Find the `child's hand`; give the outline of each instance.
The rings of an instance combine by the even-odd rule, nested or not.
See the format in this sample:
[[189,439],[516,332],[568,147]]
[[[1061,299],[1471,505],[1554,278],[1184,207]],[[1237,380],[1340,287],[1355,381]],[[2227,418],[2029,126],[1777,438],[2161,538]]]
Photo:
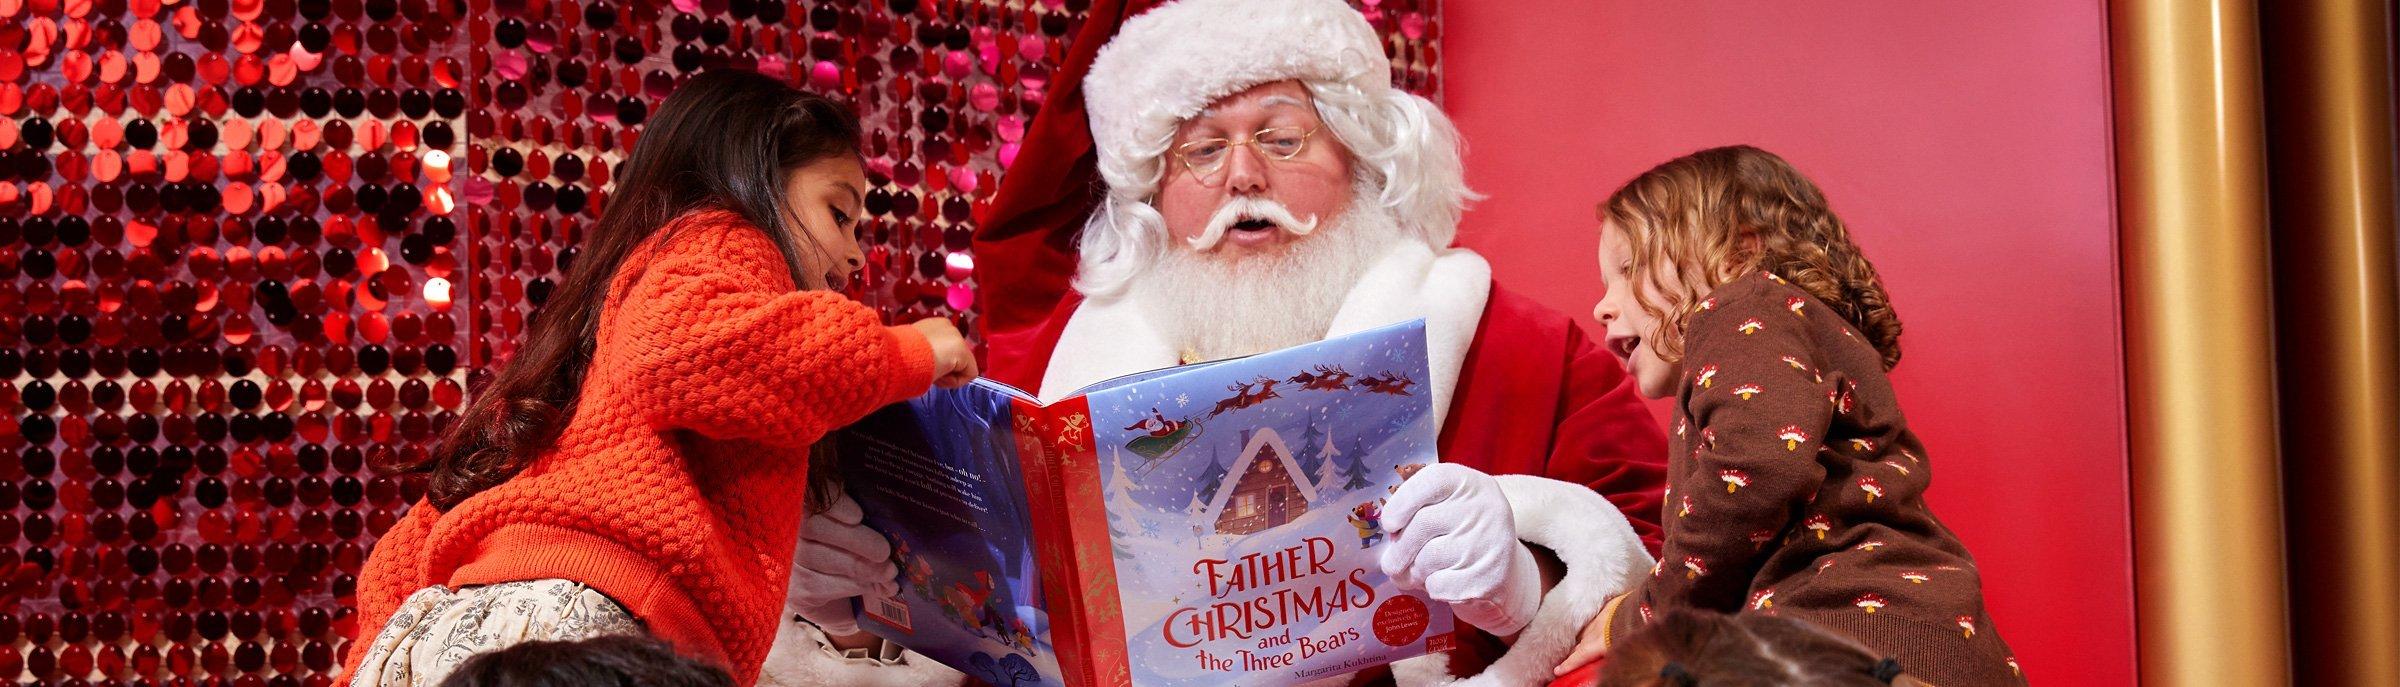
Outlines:
[[1554,670],[1554,675],[1563,676],[1605,656],[1604,637],[1612,615],[1604,612],[1596,614],[1579,635],[1579,641],[1566,658]]
[[934,383],[943,388],[957,388],[970,382],[980,374],[971,348],[953,323],[943,317],[916,321],[911,325],[923,333],[932,347],[934,359]]

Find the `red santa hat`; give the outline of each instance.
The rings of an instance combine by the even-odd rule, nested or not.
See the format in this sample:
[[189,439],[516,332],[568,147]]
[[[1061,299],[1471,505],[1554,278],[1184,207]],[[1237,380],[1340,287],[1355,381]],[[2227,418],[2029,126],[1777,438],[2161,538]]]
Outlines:
[[1041,355],[1004,356],[1000,353],[1031,348],[1010,343],[1012,337],[1031,337],[1067,294],[1076,264],[1074,244],[1083,222],[1097,204],[1095,158],[1086,112],[1083,82],[1099,52],[1125,20],[1159,3],[1155,0],[1095,0],[1048,89],[1038,115],[1030,123],[1017,158],[1002,177],[989,206],[981,207],[973,242],[975,261],[974,277],[979,287],[977,326],[992,354],[985,360],[986,373],[997,377],[1040,367]]
[[[1389,65],[1378,36],[1363,15],[1340,0],[1094,0],[1021,144],[1021,152],[1003,176],[989,205],[981,208],[973,245],[979,309],[976,324],[991,353],[985,360],[985,373],[1004,379],[1041,368],[1047,349],[1029,344],[1069,293],[1078,267],[1077,238],[1106,193],[1140,199],[1155,190],[1156,177],[1123,173],[1163,158],[1173,127],[1217,99],[1258,84],[1290,79],[1335,84],[1377,101],[1403,101],[1420,112],[1414,119],[1438,118],[1438,110],[1418,97],[1393,98]],[[1455,197],[1425,193],[1427,206],[1455,205]],[[1433,237],[1436,244],[1447,244],[1447,233]],[[1444,119],[1438,135],[1452,136]]]
[[1290,80],[1341,84],[1379,101],[1391,90],[1390,64],[1376,33],[1361,13],[1339,0],[1180,0],[1128,20],[1099,52],[1084,82],[1089,123],[1098,157],[1097,168],[1113,195],[1140,200],[1155,193],[1161,159],[1177,126],[1219,99],[1261,84]]

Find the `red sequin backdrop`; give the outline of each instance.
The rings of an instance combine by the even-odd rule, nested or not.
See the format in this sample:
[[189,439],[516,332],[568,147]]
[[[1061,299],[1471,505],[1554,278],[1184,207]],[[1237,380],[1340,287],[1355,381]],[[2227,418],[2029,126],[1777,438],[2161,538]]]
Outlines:
[[[66,685],[328,685],[349,633],[354,580],[372,540],[419,495],[415,486],[367,469],[380,454],[421,452],[461,406],[468,382],[501,359],[573,257],[576,236],[605,207],[612,174],[649,111],[687,74],[722,66],[759,69],[854,102],[867,126],[871,217],[861,230],[872,260],[859,294],[895,320],[946,314],[972,327],[970,217],[1009,163],[1088,0],[684,0],[630,3],[565,0],[0,0],[0,411],[0,651],[0,680]],[[1353,0],[1389,38],[1397,82],[1425,93],[1437,88],[1434,0]]]

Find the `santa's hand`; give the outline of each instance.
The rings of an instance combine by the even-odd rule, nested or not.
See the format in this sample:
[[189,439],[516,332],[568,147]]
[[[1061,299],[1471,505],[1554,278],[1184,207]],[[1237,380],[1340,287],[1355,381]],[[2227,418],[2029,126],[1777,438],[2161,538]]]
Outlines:
[[799,615],[831,635],[847,635],[859,632],[850,598],[862,596],[888,596],[897,592],[897,568],[892,562],[890,544],[881,534],[862,524],[863,512],[847,494],[840,494],[827,510],[806,517],[789,578],[785,612]]
[[1450,604],[1457,618],[1496,635],[1511,635],[1523,629],[1536,613],[1542,592],[1538,567],[1532,552],[1517,540],[1511,508],[1494,478],[1478,470],[1455,464],[1435,464],[1406,479],[1384,508],[1383,523],[1395,539],[1382,553],[1380,567],[1400,587],[1422,591],[1435,600]]

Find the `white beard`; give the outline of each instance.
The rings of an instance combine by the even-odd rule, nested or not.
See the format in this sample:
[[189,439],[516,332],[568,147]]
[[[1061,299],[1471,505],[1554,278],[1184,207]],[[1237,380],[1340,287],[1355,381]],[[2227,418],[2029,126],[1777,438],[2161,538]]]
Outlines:
[[1172,241],[1150,270],[1129,283],[1128,295],[1169,343],[1192,363],[1250,355],[1322,340],[1356,282],[1393,241],[1407,240],[1401,226],[1368,185],[1359,184],[1345,213],[1308,235],[1297,236],[1274,253],[1239,255],[1220,243],[1215,250],[1201,252]]

